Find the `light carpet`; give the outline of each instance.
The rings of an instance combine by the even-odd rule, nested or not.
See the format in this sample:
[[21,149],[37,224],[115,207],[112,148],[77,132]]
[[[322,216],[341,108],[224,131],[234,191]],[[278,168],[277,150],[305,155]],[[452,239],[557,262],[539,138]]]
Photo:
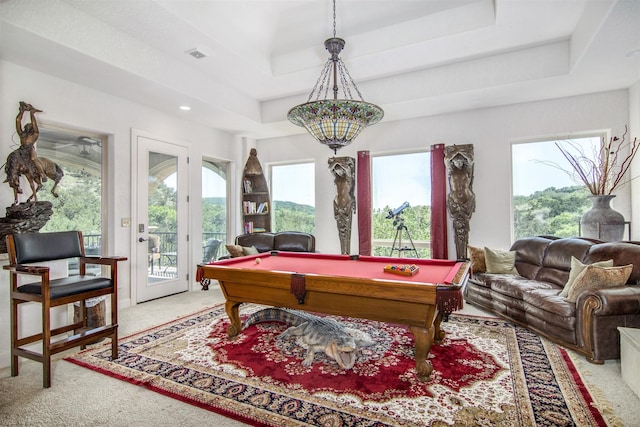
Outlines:
[[[435,371],[427,383],[417,381],[413,359],[413,337],[406,327],[350,318],[336,318],[353,328],[368,333],[375,339],[376,345],[361,350],[353,370],[344,371],[324,355],[318,354],[310,368],[302,365],[305,350],[300,341],[278,338],[286,326],[278,323],[263,323],[248,328],[236,339],[230,342],[225,335],[228,319],[221,305],[121,339],[119,359],[111,362],[107,346],[98,346],[66,358],[71,362],[250,424],[279,426],[288,425],[373,426],[394,425],[413,426],[436,425],[565,425],[600,426],[606,423],[566,352],[525,329],[500,320],[454,315],[443,326],[448,335],[442,345],[434,345],[430,354]],[[245,316],[260,306],[243,306],[242,312]]]

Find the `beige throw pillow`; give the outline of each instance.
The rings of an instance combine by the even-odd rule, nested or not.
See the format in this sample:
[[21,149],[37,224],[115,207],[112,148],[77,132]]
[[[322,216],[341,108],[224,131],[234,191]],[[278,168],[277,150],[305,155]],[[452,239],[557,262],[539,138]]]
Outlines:
[[250,246],[252,247],[242,247],[243,256],[244,255],[254,255],[259,253],[255,246]]
[[257,254],[259,253],[255,247],[255,246],[248,247],[244,247],[239,245],[231,245],[227,244],[226,248],[232,258],[234,257],[238,257]]
[[485,255],[484,248],[475,247],[468,245],[468,249],[471,262],[471,269],[473,273],[484,273],[486,270]]
[[244,256],[243,250],[242,246],[238,245],[234,245],[228,244],[227,243],[226,248],[232,258],[237,257]]
[[515,267],[515,259],[516,251],[509,251],[495,250],[485,247],[484,250],[485,254],[486,272],[494,274],[518,274],[517,270]]
[[633,264],[613,267],[598,267],[591,265],[586,266],[580,274],[575,279],[566,299],[571,302],[575,302],[580,293],[588,289],[598,289],[625,285],[629,278],[633,269]]
[[578,259],[572,256],[571,259],[571,267],[568,280],[565,285],[559,296],[566,298],[573,283],[578,276],[584,269],[588,265],[592,265],[598,267],[613,267],[613,259],[592,263],[594,264],[585,264],[581,263]]

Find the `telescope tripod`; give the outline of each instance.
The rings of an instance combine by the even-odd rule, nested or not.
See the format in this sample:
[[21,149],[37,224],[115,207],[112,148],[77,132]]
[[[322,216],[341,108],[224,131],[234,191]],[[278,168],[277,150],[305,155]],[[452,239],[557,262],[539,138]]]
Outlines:
[[[393,256],[395,250],[397,251],[399,257],[406,257],[404,253],[413,251],[415,258],[419,258],[417,251],[412,238],[405,224],[404,223],[404,219],[397,214],[394,220],[394,225],[396,225],[396,231],[394,240],[392,246],[390,256]],[[406,245],[402,246],[403,232],[405,232],[409,240],[411,247]]]

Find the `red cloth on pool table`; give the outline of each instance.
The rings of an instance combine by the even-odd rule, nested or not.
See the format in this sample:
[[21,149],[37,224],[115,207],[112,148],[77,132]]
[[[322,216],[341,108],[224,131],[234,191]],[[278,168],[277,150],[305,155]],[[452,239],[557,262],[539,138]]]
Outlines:
[[[329,274],[337,276],[355,276],[374,279],[383,277],[393,280],[411,281],[444,285],[452,283],[458,270],[452,267],[456,262],[448,260],[428,260],[365,256],[353,257],[346,255],[307,253],[290,253],[282,252],[277,255],[263,254],[230,259],[209,263],[219,265],[229,264],[235,268],[250,268],[256,270],[284,271],[294,273],[292,278],[291,291],[299,300],[304,298],[304,274]],[[463,308],[463,297],[460,289],[445,289],[440,285],[436,295],[436,303],[440,312],[449,313]],[[423,267],[418,274],[411,276],[395,275],[391,273],[383,272],[383,266],[389,264],[395,265],[416,264]],[[196,280],[201,281],[203,277],[203,268],[199,265],[196,276]],[[306,257],[314,262],[303,262]],[[261,262],[255,263],[259,257]]]

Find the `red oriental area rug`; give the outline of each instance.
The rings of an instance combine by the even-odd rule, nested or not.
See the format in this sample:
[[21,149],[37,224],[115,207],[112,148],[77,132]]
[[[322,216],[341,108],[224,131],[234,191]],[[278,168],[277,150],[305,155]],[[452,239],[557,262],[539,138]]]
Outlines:
[[[376,342],[373,346],[360,348],[354,369],[345,371],[323,353],[317,353],[311,366],[303,366],[306,350],[300,337],[279,337],[288,326],[281,323],[265,322],[248,327],[234,341],[227,338],[226,329],[229,324],[223,304],[122,339],[119,345],[120,357],[112,362],[108,342],[66,358],[71,362],[253,425],[268,426],[446,426],[494,425],[507,426],[607,426],[605,420],[565,351],[525,329],[501,320],[454,315],[442,326],[447,334],[443,344],[433,346],[429,356],[435,369],[429,381],[423,384],[416,378],[412,333],[404,326],[344,317],[334,317],[356,335],[367,334]],[[249,304],[241,307],[243,317],[263,307]]]

